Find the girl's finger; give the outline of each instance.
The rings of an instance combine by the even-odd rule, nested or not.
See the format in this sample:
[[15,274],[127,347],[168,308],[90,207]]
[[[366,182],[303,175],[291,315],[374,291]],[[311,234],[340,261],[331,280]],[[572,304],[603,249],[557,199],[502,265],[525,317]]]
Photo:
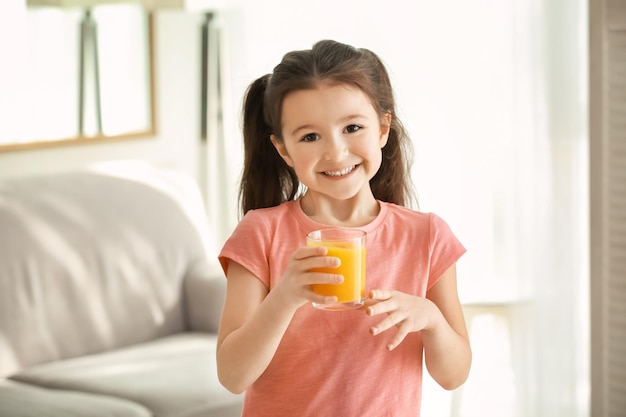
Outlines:
[[[341,263],[340,259],[336,257],[326,256],[318,256],[314,257],[310,257],[299,261],[298,268],[304,271],[318,272],[316,271],[310,271],[318,268],[323,268],[328,269],[337,268]],[[330,273],[334,272],[331,269],[329,272]]]
[[366,309],[366,315],[373,316],[378,315],[384,313],[388,313],[392,312],[398,308],[397,303],[393,300],[387,298],[383,301],[379,301]]
[[313,272],[306,275],[306,280],[302,281],[304,283],[309,285],[316,284],[341,284],[344,280],[344,276],[339,274],[331,274],[322,272],[318,273]]
[[398,330],[394,336],[386,346],[389,351],[391,351],[401,343],[405,339],[409,332],[407,330],[407,326],[401,325],[399,327],[398,325]]
[[395,326],[404,319],[397,314],[393,313],[387,316],[387,317],[371,328],[370,327],[370,332],[372,335],[376,335],[385,331]]
[[326,296],[317,294],[310,290],[308,297],[310,301],[311,301],[318,304],[334,304],[338,302],[338,300],[337,296]]
[[327,248],[320,246],[312,247],[304,246],[299,248],[293,252],[292,256],[294,260],[300,260],[312,257],[319,256],[323,256],[327,254]]
[[376,300],[383,301],[388,299],[392,297],[394,290],[382,289],[376,289],[370,291],[369,296],[371,299]]

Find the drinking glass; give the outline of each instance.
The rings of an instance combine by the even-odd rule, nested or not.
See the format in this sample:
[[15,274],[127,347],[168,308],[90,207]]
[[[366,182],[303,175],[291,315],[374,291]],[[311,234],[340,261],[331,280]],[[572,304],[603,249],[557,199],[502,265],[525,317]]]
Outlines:
[[366,277],[365,273],[366,259],[366,233],[362,230],[346,228],[334,227],[314,231],[306,235],[308,246],[323,246],[327,248],[327,255],[336,257],[341,260],[340,266],[335,268],[314,268],[312,271],[343,275],[344,281],[339,284],[315,284],[311,286],[315,293],[326,296],[337,296],[337,302],[329,304],[312,303],[314,307],[324,310],[349,310],[361,307],[365,301],[365,289]]

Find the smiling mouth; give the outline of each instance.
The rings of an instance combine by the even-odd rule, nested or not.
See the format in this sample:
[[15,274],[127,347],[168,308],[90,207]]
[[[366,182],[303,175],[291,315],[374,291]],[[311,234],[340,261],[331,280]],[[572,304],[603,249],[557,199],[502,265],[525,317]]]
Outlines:
[[349,167],[348,167],[338,171],[324,171],[323,174],[328,176],[335,177],[343,176],[349,174],[358,166],[354,165]]

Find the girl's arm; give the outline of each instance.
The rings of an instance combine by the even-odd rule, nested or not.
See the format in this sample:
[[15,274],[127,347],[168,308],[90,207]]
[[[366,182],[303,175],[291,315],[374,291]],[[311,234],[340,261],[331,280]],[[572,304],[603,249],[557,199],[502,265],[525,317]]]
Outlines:
[[218,335],[217,350],[217,367],[219,379],[223,386],[232,392],[241,393],[260,376],[269,364],[287,327],[290,322],[295,310],[277,302],[262,282],[240,264],[231,261],[228,267],[227,292]]
[[376,335],[395,326],[397,330],[387,346],[389,350],[394,349],[411,332],[421,331],[424,348],[426,366],[431,376],[445,389],[455,389],[467,379],[471,363],[471,349],[462,309],[457,293],[456,276],[456,268],[454,264],[441,276],[437,282],[427,293],[425,299],[393,290],[378,289],[371,292],[371,298],[378,302],[367,307],[366,313],[371,316],[387,312],[387,317],[371,329],[372,334]]
[[425,363],[430,374],[444,389],[454,389],[464,383],[468,376],[472,357],[468,334],[462,308],[458,297],[455,264],[441,276],[441,277],[433,287],[427,292],[426,296],[433,304],[431,325],[422,331],[422,337],[424,345]]
[[311,289],[312,283],[338,283],[344,278],[339,275],[308,272],[311,268],[336,266],[338,258],[325,256],[326,250],[321,247],[310,248],[304,247],[295,251],[282,278],[275,288],[271,291],[254,275],[238,263],[229,261],[227,272],[227,291],[218,334],[217,349],[217,367],[219,380],[225,388],[235,393],[242,393],[264,372],[272,359],[283,336],[297,309],[309,301],[321,303],[335,302],[334,297],[328,298],[314,294]]

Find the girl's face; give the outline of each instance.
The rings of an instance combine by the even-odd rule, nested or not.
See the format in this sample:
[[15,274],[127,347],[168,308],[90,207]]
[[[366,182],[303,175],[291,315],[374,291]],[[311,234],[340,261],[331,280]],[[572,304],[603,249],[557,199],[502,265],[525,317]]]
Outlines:
[[392,115],[387,113],[382,124],[379,116],[366,95],[359,89],[344,85],[327,85],[321,84],[318,88],[310,90],[300,90],[289,94],[283,99],[282,114],[282,144],[272,135],[271,140],[281,156],[295,171],[299,179],[308,189],[306,193],[338,200],[346,200],[364,193],[371,195],[369,182],[379,169],[382,157],[381,149],[386,145]]

